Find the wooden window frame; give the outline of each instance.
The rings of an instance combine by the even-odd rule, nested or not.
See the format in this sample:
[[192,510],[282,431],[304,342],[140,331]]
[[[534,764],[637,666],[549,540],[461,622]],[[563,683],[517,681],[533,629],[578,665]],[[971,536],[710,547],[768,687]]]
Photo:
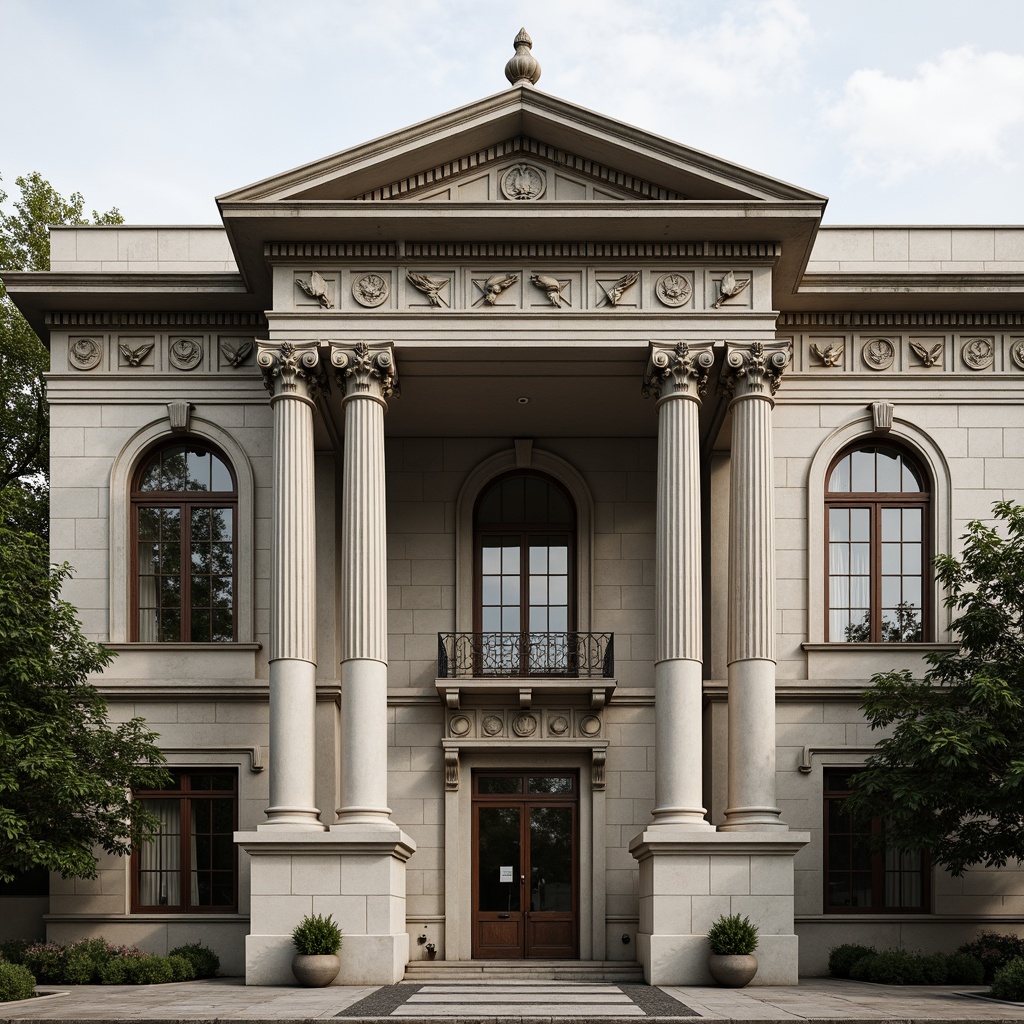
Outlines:
[[[238,831],[239,786],[237,768],[209,767],[179,768],[173,765],[170,770],[181,778],[177,788],[133,791],[133,800],[148,799],[179,800],[180,811],[179,862],[178,874],[182,900],[180,906],[152,905],[141,904],[139,896],[139,881],[140,861],[138,847],[132,853],[131,888],[131,913],[136,914],[229,914],[238,912],[238,848],[232,842],[232,900],[230,905],[203,906],[191,904],[191,804],[195,800],[231,798],[233,803],[232,832]],[[191,780],[194,775],[231,774],[234,787],[230,790],[191,790]]]
[[[130,544],[129,568],[130,640],[135,643],[140,641],[139,568],[139,509],[144,508],[169,508],[178,510],[180,517],[181,572],[180,619],[178,640],[154,640],[155,643],[186,643],[199,642],[232,643],[238,640],[238,524],[239,504],[237,478],[231,460],[211,442],[190,437],[169,440],[148,450],[132,475],[129,522]],[[230,507],[232,511],[232,605],[231,609],[232,631],[231,639],[222,641],[192,641],[191,636],[191,509],[199,507]],[[214,456],[224,464],[231,476],[232,486],[231,491],[141,491],[140,484],[144,473],[154,459],[167,450],[184,446]]]
[[[831,766],[822,771],[822,907],[825,914],[921,915],[931,913],[931,859],[926,851],[921,851],[919,868],[921,903],[919,907],[890,907],[884,905],[885,887],[884,850],[875,850],[871,857],[871,883],[872,905],[864,907],[840,905],[830,905],[829,900],[830,802],[844,800],[852,791],[848,788],[830,788],[829,783],[830,776],[855,774],[859,769]],[[882,832],[882,819],[875,817],[870,822],[870,833],[864,832],[859,834],[877,836]]]
[[[919,461],[902,446],[884,439],[872,438],[844,447],[830,462],[825,476],[824,503],[824,636],[827,643],[854,645],[858,643],[883,643],[882,630],[882,553],[881,522],[883,509],[920,509],[922,514],[921,635],[919,642],[931,642],[933,638],[932,588],[928,572],[934,556],[931,519],[932,493],[931,488],[914,492],[833,492],[829,490],[833,472],[841,461],[855,452],[870,448],[888,448],[897,452],[912,468],[924,487],[930,484],[929,476]],[[830,557],[831,511],[840,508],[855,509],[868,508],[870,517],[870,637],[863,642],[831,637],[831,561]]]

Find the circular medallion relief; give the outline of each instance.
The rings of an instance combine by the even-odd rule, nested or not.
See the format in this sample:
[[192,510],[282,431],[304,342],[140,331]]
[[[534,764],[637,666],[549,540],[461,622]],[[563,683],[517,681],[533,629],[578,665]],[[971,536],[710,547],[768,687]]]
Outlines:
[[548,730],[550,734],[557,736],[561,736],[566,734],[569,728],[569,722],[565,715],[555,715],[548,719]]
[[352,295],[358,303],[366,307],[376,307],[386,302],[390,294],[390,285],[386,277],[373,273],[363,275],[355,280],[352,285]]
[[190,370],[198,366],[202,358],[202,348],[199,342],[190,338],[176,338],[171,341],[169,351],[169,360],[174,367],[180,370]]
[[973,370],[980,370],[990,367],[994,360],[994,346],[991,340],[984,338],[977,338],[968,341],[964,344],[961,352],[964,363]]
[[586,736],[591,737],[598,735],[601,729],[601,721],[598,716],[590,714],[585,716],[580,720],[579,727],[581,733]]
[[500,175],[499,182],[500,189],[505,198],[512,200],[537,200],[543,195],[546,189],[546,177],[544,171],[526,163],[521,163],[513,166]]
[[89,338],[79,338],[71,342],[69,349],[69,360],[73,366],[81,370],[88,370],[97,366],[101,358],[101,349],[99,344],[96,340]]
[[451,718],[449,725],[450,731],[452,735],[460,737],[468,734],[471,728],[471,723],[468,717],[464,715],[456,715]]
[[692,286],[687,276],[680,274],[668,274],[659,278],[655,287],[657,297],[665,305],[671,307],[679,307],[689,303],[693,292]]
[[483,719],[482,726],[483,732],[488,736],[494,736],[500,734],[503,729],[503,723],[501,717],[492,714],[487,716]]
[[537,720],[535,716],[525,712],[517,715],[513,720],[512,727],[515,734],[520,737],[525,737],[533,735],[537,728]]
[[883,370],[888,368],[892,365],[895,355],[895,348],[890,340],[882,338],[877,338],[866,343],[863,350],[863,358],[866,365],[873,370]]
[[1010,354],[1013,361],[1018,368],[1024,370],[1024,339],[1020,339],[1013,343],[1010,349]]

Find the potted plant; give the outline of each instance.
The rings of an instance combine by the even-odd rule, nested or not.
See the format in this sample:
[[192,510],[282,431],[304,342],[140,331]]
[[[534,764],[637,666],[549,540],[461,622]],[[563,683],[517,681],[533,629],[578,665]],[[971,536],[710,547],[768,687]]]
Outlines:
[[708,966],[713,979],[719,984],[726,987],[744,987],[754,978],[758,966],[756,958],[753,954],[758,942],[758,928],[750,922],[748,917],[736,914],[720,917],[708,932],[710,951]]
[[300,984],[309,987],[321,987],[331,984],[340,972],[340,959],[338,952],[342,944],[342,932],[331,916],[306,915],[291,933],[296,952],[292,962],[293,973]]

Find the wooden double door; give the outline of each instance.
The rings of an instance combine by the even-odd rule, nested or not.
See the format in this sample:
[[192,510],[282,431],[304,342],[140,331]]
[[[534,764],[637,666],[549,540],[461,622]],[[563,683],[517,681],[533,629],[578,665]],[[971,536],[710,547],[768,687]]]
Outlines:
[[578,773],[566,770],[513,771],[475,771],[473,782],[473,958],[525,958],[576,959],[579,955],[578,833],[579,791]]

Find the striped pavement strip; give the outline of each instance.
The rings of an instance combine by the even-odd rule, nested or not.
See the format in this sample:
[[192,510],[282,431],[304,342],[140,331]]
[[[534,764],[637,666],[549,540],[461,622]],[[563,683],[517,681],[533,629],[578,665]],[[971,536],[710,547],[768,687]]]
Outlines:
[[425,983],[403,1003],[392,1011],[391,1017],[455,1017],[467,1015],[504,1017],[511,1016],[581,1017],[645,1017],[644,1011],[615,984],[508,983],[478,982],[450,983]]

